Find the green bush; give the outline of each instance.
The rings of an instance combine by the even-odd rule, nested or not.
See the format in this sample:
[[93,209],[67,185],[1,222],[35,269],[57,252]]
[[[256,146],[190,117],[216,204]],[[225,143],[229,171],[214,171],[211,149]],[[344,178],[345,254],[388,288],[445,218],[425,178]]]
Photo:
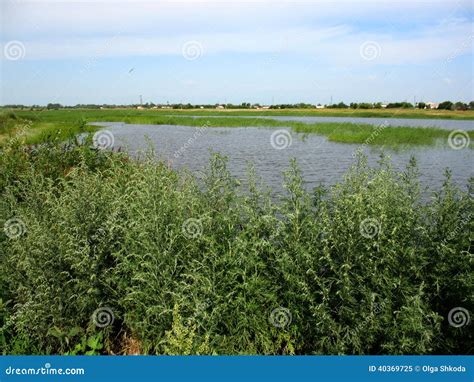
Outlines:
[[389,159],[382,158],[377,168],[370,168],[362,155],[341,183],[329,189],[305,190],[304,181],[294,161],[286,174],[286,195],[278,200],[263,187],[250,169],[248,187],[242,187],[227,171],[225,158],[214,154],[205,177],[200,180],[185,172],[175,172],[162,162],[155,162],[151,154],[135,161],[120,153],[102,152],[74,142],[67,145],[44,145],[32,149],[11,142],[0,154],[0,224],[6,228],[0,235],[0,352],[4,354],[68,354],[127,353],[124,336],[138,342],[141,353],[156,354],[465,354],[472,351],[473,338],[469,326],[455,327],[447,323],[451,309],[461,307],[472,313],[472,187],[464,192],[452,185],[448,172],[444,187],[428,202],[419,189],[417,169],[413,161],[402,174],[392,169]]

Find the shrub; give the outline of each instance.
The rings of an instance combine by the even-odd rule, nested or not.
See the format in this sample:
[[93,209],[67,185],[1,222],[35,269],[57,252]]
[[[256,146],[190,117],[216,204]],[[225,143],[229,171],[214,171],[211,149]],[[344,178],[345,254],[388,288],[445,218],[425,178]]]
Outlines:
[[[295,161],[286,174],[285,195],[278,198],[262,186],[251,169],[245,189],[227,170],[225,157],[215,154],[202,181],[185,172],[176,172],[149,155],[135,161],[122,154],[92,150],[89,146],[72,142],[67,145],[43,145],[34,149],[11,143],[0,155],[0,222],[6,229],[0,235],[0,345],[2,354],[70,354],[125,353],[119,337],[133,339],[146,354],[468,354],[473,339],[468,327],[454,327],[446,321],[452,309],[460,306],[472,313],[472,275],[470,233],[472,229],[472,186],[466,193],[453,185],[447,172],[445,185],[428,202],[421,192],[414,160],[403,173],[395,171],[386,157],[373,169],[361,155],[340,185],[307,191]],[[17,223],[21,235],[13,235],[9,227]]]

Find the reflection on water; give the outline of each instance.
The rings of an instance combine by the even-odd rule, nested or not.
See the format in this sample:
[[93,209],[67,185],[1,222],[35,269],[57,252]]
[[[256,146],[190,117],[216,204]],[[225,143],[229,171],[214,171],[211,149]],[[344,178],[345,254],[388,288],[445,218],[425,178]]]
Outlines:
[[[253,162],[257,173],[267,184],[277,191],[281,189],[283,177],[282,172],[287,169],[291,158],[296,158],[303,173],[307,185],[311,188],[320,184],[330,185],[340,181],[343,175],[354,162],[353,153],[362,146],[354,144],[343,144],[330,142],[324,137],[313,134],[303,135],[292,132],[289,140],[283,149],[275,149],[279,146],[271,139],[274,129],[258,128],[213,128],[199,129],[194,127],[161,125],[131,125],[119,123],[99,123],[113,133],[115,140],[115,147],[123,146],[132,154],[145,150],[149,145],[147,138],[152,143],[158,157],[168,161],[176,168],[186,167],[193,171],[199,171],[207,166],[211,150],[229,156],[229,168],[232,174],[241,179],[246,179],[247,162]],[[396,168],[404,169],[412,155],[417,158],[422,184],[432,189],[437,188],[443,183],[445,167],[451,168],[453,181],[463,187],[467,184],[468,178],[474,176],[473,169],[474,150],[470,149],[452,150],[446,142],[439,142],[438,146],[406,149],[401,151],[385,150]],[[375,165],[380,158],[381,148],[364,148],[370,164]]]

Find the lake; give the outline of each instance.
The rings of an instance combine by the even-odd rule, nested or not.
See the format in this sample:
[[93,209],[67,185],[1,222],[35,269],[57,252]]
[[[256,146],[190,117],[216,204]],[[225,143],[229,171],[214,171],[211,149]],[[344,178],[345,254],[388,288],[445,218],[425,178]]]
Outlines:
[[[232,174],[243,181],[246,177],[247,162],[253,162],[258,175],[277,192],[281,190],[282,172],[287,169],[291,158],[296,158],[309,188],[322,184],[330,185],[340,181],[354,161],[353,155],[361,146],[357,144],[344,144],[331,142],[325,137],[314,134],[306,135],[295,133],[288,129],[289,135],[283,133],[272,140],[272,134],[277,130],[273,129],[248,127],[244,128],[209,128],[200,130],[194,127],[169,125],[146,125],[102,122],[94,124],[103,126],[114,135],[114,148],[123,147],[133,156],[148,147],[147,139],[151,142],[158,158],[168,161],[176,169],[186,167],[197,174],[207,166],[211,150],[229,156],[229,168]],[[422,184],[432,189],[440,187],[444,179],[443,174],[446,167],[451,169],[454,182],[464,187],[470,177],[474,176],[473,168],[474,150],[466,148],[458,150],[451,149],[446,142],[440,142],[438,146],[411,148],[400,151],[386,150],[396,168],[404,169],[413,154],[418,161]],[[375,165],[380,157],[381,149],[376,147],[363,147],[364,152],[368,155],[369,163]]]

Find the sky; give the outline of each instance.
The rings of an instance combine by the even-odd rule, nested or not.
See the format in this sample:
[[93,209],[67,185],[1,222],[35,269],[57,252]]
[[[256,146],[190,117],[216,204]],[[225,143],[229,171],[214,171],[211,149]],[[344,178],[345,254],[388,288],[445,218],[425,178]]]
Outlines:
[[184,1],[79,1],[1,0],[0,11],[0,104],[46,104],[51,102],[72,105],[81,103],[114,104],[138,103],[142,95],[143,102],[164,103],[237,103],[246,102],[266,104],[291,103],[369,102],[474,100],[473,75],[474,10],[472,0],[337,1],[299,0]]

